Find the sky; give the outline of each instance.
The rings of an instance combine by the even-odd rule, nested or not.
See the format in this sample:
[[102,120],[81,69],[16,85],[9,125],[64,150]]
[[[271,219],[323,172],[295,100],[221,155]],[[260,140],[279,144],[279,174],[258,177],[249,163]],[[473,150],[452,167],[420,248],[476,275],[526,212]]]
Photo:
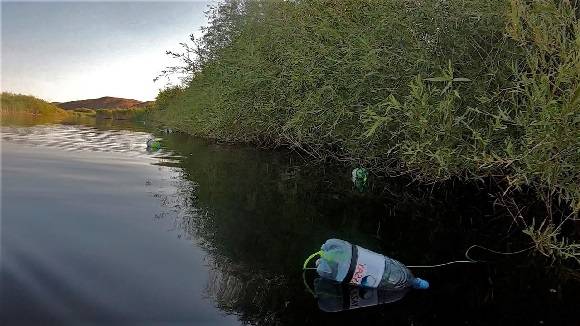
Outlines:
[[154,99],[159,89],[166,85],[166,80],[153,81],[163,68],[178,63],[165,54],[165,50],[179,50],[179,43],[187,41],[190,34],[201,35],[200,27],[206,25],[205,12],[211,2],[111,2],[7,2],[2,0],[1,9],[1,91],[32,95],[50,101],[60,102],[106,96],[129,98],[145,101]]

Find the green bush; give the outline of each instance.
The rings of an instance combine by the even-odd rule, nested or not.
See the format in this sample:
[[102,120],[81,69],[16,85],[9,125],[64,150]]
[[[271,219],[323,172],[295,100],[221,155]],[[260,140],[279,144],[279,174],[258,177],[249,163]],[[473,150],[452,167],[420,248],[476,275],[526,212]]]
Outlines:
[[144,116],[146,108],[134,108],[120,109],[116,109],[100,109],[96,110],[96,118],[99,119],[125,120],[136,120],[140,119]]
[[84,108],[78,108],[73,110],[75,112],[82,113],[86,113],[91,114],[95,113],[95,110],[94,109]]
[[[153,118],[173,127],[196,135],[224,140],[295,146],[317,159],[333,158],[367,166],[375,173],[394,175],[405,173],[425,182],[436,182],[458,177],[470,179],[495,178],[507,187],[504,194],[523,186],[533,187],[546,203],[548,222],[541,224],[545,231],[553,224],[552,207],[558,205],[577,215],[580,208],[580,30],[577,1],[524,0],[374,1],[343,0],[283,1],[232,1],[224,1],[209,13],[210,25],[200,39],[181,56],[192,77],[181,87],[167,89],[159,94]],[[530,236],[542,229],[528,229]]]
[[1,102],[0,106],[2,114],[30,114],[48,117],[63,117],[67,116],[67,112],[53,104],[32,96],[2,92],[0,96]]
[[112,109],[97,109],[96,112],[96,118],[99,119],[113,119],[114,114]]

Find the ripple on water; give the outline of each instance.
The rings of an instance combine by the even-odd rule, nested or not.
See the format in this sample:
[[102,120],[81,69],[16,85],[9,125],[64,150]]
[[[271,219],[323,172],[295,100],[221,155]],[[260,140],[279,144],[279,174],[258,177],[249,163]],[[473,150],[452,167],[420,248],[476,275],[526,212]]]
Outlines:
[[[126,153],[139,156],[144,155],[150,155],[146,149],[146,141],[153,136],[149,133],[136,131],[118,130],[101,130],[93,127],[80,125],[57,125],[39,125],[31,127],[24,127],[4,126],[0,127],[0,131],[3,142],[7,142],[25,145],[40,146],[58,149],[68,151],[81,151],[104,152]],[[162,155],[158,153],[156,155]]]

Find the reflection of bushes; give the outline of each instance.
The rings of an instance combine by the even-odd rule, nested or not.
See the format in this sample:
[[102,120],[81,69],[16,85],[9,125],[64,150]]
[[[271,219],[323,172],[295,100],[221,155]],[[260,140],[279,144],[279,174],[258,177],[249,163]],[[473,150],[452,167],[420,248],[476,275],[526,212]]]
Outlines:
[[210,273],[206,289],[206,293],[214,300],[219,309],[229,313],[234,313],[238,315],[241,321],[252,324],[261,325],[268,325],[280,319],[281,308],[290,297],[283,297],[280,291],[287,286],[287,282],[279,277],[255,270],[251,268],[240,266],[236,266],[234,262],[225,259],[219,256],[213,256],[210,265]]
[[134,113],[132,109],[124,109],[122,110],[114,110],[113,113],[113,119],[118,120],[128,120],[132,117]]
[[[363,196],[351,190],[349,172],[335,166],[304,166],[295,164],[294,158],[245,148],[213,145],[177,134],[168,134],[163,139],[181,158],[178,164],[172,158],[163,164],[180,167],[183,175],[175,181],[176,194],[157,196],[172,212],[178,212],[178,229],[206,250],[210,273],[206,291],[220,309],[237,315],[247,325],[328,325],[329,316],[320,317],[315,300],[305,290],[302,280],[301,264],[306,256],[317,249],[325,239],[332,237],[344,238],[370,249],[398,258],[404,262],[428,265],[463,256],[465,248],[474,243],[486,243],[495,249],[510,250],[494,244],[496,234],[505,233],[508,225],[490,222],[497,214],[485,193],[478,193],[474,187],[456,185],[444,189],[416,188],[404,183],[387,185],[392,194],[385,196],[371,192]],[[442,316],[461,324],[470,321],[479,321],[478,312],[492,308],[495,302],[487,299],[493,290],[494,299],[513,303],[499,305],[509,311],[528,309],[530,304],[544,304],[553,298],[533,292],[554,280],[546,277],[541,268],[526,256],[511,257],[510,266],[498,268],[490,276],[466,271],[463,267],[435,273],[441,287],[435,291],[421,294],[429,297],[430,306],[418,312],[415,306],[404,303],[414,295],[410,295],[387,314],[383,313],[387,308],[368,311],[369,319],[397,325],[424,324]],[[558,312],[575,311],[575,297],[560,306]],[[524,237],[512,237],[509,244],[521,249],[528,243]],[[340,319],[357,317],[339,315],[336,324],[345,324]],[[521,321],[522,317],[505,312],[506,316]],[[536,320],[537,315],[523,317],[527,321]],[[488,277],[493,280],[494,287],[489,290]]]

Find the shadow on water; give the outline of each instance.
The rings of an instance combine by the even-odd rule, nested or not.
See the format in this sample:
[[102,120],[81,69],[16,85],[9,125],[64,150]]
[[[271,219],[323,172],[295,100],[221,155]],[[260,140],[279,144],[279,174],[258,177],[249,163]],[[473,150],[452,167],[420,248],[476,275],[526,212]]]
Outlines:
[[[334,166],[308,166],[291,155],[260,151],[251,148],[216,145],[179,134],[164,135],[164,144],[176,154],[160,163],[182,168],[181,191],[172,198],[164,198],[166,205],[182,211],[187,207],[196,207],[191,214],[183,214],[178,222],[182,230],[210,253],[208,261],[212,271],[206,292],[222,310],[238,314],[248,324],[304,325],[357,323],[409,325],[462,324],[478,325],[531,324],[576,325],[579,320],[580,296],[578,282],[562,277],[559,268],[546,268],[546,262],[528,253],[509,257],[490,256],[484,252],[472,251],[474,258],[492,260],[491,264],[464,264],[432,269],[414,270],[417,275],[430,281],[433,288],[424,292],[413,291],[389,304],[333,314],[325,313],[318,309],[316,300],[303,284],[301,267],[303,260],[329,238],[341,238],[395,258],[410,265],[436,264],[463,258],[464,251],[474,243],[501,250],[515,250],[527,247],[529,243],[495,209],[488,193],[466,185],[454,185],[448,188],[431,191],[397,183],[387,184],[387,192],[378,191],[360,194],[353,190],[350,181],[350,171]],[[307,282],[312,286],[316,275],[308,271]]]

